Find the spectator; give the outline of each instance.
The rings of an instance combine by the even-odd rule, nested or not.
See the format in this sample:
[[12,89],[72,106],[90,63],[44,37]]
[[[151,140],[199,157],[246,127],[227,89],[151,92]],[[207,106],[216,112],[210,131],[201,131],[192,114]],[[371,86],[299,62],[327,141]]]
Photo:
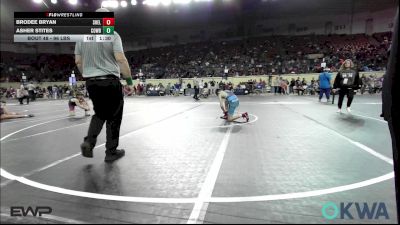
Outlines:
[[5,101],[1,101],[0,110],[0,121],[8,119],[23,118],[33,117],[35,115],[31,114],[27,115],[28,114],[21,114],[14,112],[9,111],[6,107],[6,103]]
[[277,93],[280,93],[280,82],[279,77],[276,77],[273,83],[274,91],[274,95],[277,95]]
[[215,93],[216,88],[216,84],[214,80],[213,80],[211,81],[210,82],[211,91],[210,89],[211,92],[211,95],[214,95]]
[[36,100],[36,96],[35,89],[36,88],[34,84],[32,83],[34,82],[30,82],[27,86],[29,97],[31,101],[35,101]]
[[361,83],[360,81],[358,72],[354,70],[354,65],[351,59],[346,59],[339,70],[334,82],[334,89],[339,89],[338,113],[341,113],[342,104],[344,99],[344,97],[346,94],[348,99],[347,104],[347,110],[350,114],[351,112],[351,104],[353,100],[355,92],[355,90],[358,90]]
[[58,98],[59,92],[58,87],[54,84],[52,88],[53,97],[56,101]]
[[361,94],[365,94],[364,93],[368,85],[368,80],[365,75],[364,73],[361,78],[362,87],[361,88]]
[[286,81],[281,78],[280,79],[280,93],[283,94],[287,94],[287,85]]
[[27,104],[29,104],[29,94],[27,90],[25,89],[24,85],[21,84],[19,89],[17,89],[17,97],[19,101],[20,105],[23,105],[23,99],[27,99]]
[[294,94],[294,88],[296,84],[296,82],[294,78],[293,77],[290,83],[290,87],[289,85],[290,89],[290,93],[293,94]]
[[171,85],[172,84],[168,83],[165,90],[165,93],[167,96],[171,95]]
[[200,84],[197,77],[194,77],[193,81],[194,85],[194,90],[195,92],[193,97],[195,100],[199,100],[198,93],[199,95]]

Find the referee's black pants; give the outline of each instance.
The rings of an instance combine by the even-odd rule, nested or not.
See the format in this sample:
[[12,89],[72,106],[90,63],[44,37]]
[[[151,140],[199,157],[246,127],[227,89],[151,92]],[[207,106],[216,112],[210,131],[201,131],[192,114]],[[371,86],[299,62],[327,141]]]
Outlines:
[[[389,128],[391,135],[392,143],[393,155],[394,167],[394,171],[398,171],[400,167],[400,157],[399,159],[400,151],[400,118],[398,117],[400,113],[396,113],[398,114],[394,116],[388,121]],[[397,206],[397,210],[398,220],[400,220],[400,174],[399,172],[395,172],[395,189]],[[391,115],[395,114],[393,111]]]
[[106,153],[108,154],[114,152],[117,148],[119,144],[120,127],[122,119],[124,102],[123,97],[122,86],[119,80],[116,76],[115,79],[103,79],[105,80],[87,79],[86,84],[89,96],[93,103],[95,113],[92,117],[87,136],[83,139],[94,147],[96,144],[98,135],[99,135],[105,122],[106,122]]

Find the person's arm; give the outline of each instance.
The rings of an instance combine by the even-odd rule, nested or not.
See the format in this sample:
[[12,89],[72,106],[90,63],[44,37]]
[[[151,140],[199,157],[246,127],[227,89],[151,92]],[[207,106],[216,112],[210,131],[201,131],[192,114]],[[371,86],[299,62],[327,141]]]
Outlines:
[[221,109],[224,113],[227,112],[226,101],[225,100],[220,98],[220,105]]
[[79,107],[87,111],[91,110],[90,109],[90,107],[86,104],[77,104]]
[[117,62],[120,67],[120,70],[123,78],[126,79],[132,79],[131,72],[129,65],[124,53],[122,52],[114,52],[114,55]]
[[223,94],[221,90],[221,93],[219,95],[220,106],[222,110],[224,113],[227,112],[226,99],[221,95],[224,95],[224,92]]
[[75,55],[75,63],[77,67],[81,74],[83,74],[82,59],[81,55]]
[[82,108],[88,111],[90,110],[90,107],[88,103],[84,100],[81,102],[79,103],[85,108]]
[[129,86],[133,86],[132,85],[130,81],[132,80],[131,72],[128,61],[125,56],[122,44],[122,42],[121,38],[118,33],[115,32],[114,36],[115,38],[113,42],[113,48],[114,56],[120,68],[120,72],[121,72],[123,78],[126,79]]
[[115,34],[116,37],[113,43],[114,56],[120,68],[120,73],[122,74],[122,78],[125,79],[128,86],[128,91],[127,95],[131,95],[133,93],[134,89],[132,77],[131,72],[128,61],[125,56],[122,45],[121,37],[117,34]]
[[122,73],[122,78],[126,80],[127,85],[126,88],[126,95],[130,96],[131,95],[134,93],[134,89],[133,80],[131,74],[131,73],[128,62],[123,52],[122,53],[118,52],[114,52],[114,55],[120,67],[121,75]]
[[86,102],[81,103],[78,99],[74,98],[76,99],[71,99],[72,103],[73,102],[79,107],[85,110],[90,110],[89,106],[86,104],[85,104]]

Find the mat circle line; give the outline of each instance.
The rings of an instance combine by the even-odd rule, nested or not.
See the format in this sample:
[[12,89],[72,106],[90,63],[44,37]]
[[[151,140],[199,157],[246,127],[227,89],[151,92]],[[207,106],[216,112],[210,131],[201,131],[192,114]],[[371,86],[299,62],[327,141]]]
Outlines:
[[[311,191],[269,195],[238,197],[212,197],[208,199],[190,198],[160,198],[146,197],[124,196],[102,194],[87,192],[72,190],[44,184],[30,180],[24,177],[19,177],[12,174],[0,167],[0,176],[10,180],[14,180],[26,185],[43,190],[66,195],[95,199],[127,202],[146,203],[177,204],[182,204],[195,203],[200,200],[200,201],[217,203],[228,203],[251,202],[269,201],[295,199],[318,196],[322,195],[331,194],[365,187],[385,181],[394,178],[394,172],[370,179],[352,184],[317,190]],[[29,127],[18,130],[1,138],[0,142],[20,132],[31,128],[37,126],[57,121],[58,120],[50,121],[33,125]]]

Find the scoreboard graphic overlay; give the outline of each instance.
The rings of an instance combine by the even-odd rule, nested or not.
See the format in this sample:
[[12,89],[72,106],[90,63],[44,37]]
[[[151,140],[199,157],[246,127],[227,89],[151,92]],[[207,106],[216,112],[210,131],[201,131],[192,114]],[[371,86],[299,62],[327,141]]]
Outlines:
[[113,41],[114,35],[114,29],[115,21],[113,12],[14,12],[14,42],[108,42]]

